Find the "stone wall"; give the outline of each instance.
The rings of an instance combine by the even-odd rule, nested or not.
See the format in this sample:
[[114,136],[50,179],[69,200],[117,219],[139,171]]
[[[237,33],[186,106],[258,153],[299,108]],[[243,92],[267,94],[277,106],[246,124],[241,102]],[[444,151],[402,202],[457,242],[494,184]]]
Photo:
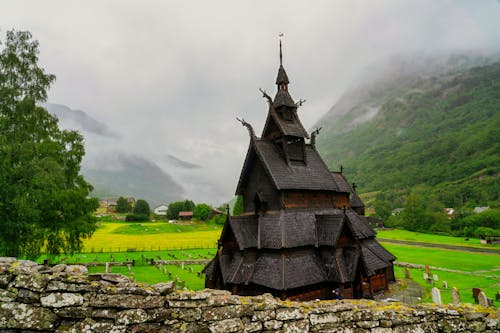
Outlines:
[[266,332],[369,332],[377,333],[404,332],[500,332],[499,310],[472,306],[441,306],[425,305],[411,306],[398,303],[389,304],[364,300],[298,302],[283,302],[268,295],[253,297],[238,297],[224,291],[206,290],[195,292],[174,290],[173,283],[162,283],[150,286],[145,284],[131,282],[128,278],[117,274],[87,274],[86,267],[60,265],[48,268],[29,261],[17,261],[12,258],[0,258],[0,332],[32,332],[36,331],[59,332]]

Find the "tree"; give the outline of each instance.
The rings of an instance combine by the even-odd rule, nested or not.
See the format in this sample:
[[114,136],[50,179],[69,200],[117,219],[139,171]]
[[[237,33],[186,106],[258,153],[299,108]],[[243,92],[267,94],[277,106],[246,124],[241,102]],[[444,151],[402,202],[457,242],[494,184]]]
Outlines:
[[203,221],[207,220],[210,215],[211,211],[211,207],[209,205],[202,203],[196,205],[193,212],[193,217],[199,220]]
[[43,71],[38,65],[38,42],[32,40],[29,32],[9,31],[6,35],[6,41],[0,53],[0,231],[0,255],[35,258],[40,254],[42,247],[48,254],[73,253],[82,249],[82,238],[89,237],[94,233],[96,220],[93,213],[98,206],[98,200],[87,198],[93,187],[80,175],[80,164],[84,155],[83,137],[76,131],[59,130],[57,118],[35,103],[46,101],[47,90],[56,77]]
[[233,216],[238,216],[242,214],[244,209],[243,196],[239,195],[240,196],[237,196],[235,204],[233,208]]
[[167,217],[170,219],[177,219],[178,217],[179,212],[184,211],[193,211],[195,207],[195,205],[193,201],[189,200],[185,200],[183,201],[178,201],[170,203],[167,210]]
[[123,197],[119,197],[117,200],[116,204],[116,212],[121,213],[127,213],[131,211],[131,206],[127,199]]
[[150,214],[150,207],[146,200],[140,199],[138,199],[134,207],[133,213],[137,215],[144,215],[149,216]]

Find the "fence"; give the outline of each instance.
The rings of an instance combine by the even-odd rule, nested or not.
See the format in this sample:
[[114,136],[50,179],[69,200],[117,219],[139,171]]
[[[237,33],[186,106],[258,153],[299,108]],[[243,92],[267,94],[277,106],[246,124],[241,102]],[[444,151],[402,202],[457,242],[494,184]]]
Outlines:
[[217,247],[216,242],[211,246],[207,244],[192,246],[180,246],[176,247],[148,246],[144,245],[140,246],[115,247],[87,248],[82,249],[79,253],[83,254],[94,253],[108,253],[131,252],[142,252],[165,251],[193,250],[201,250],[216,249]]

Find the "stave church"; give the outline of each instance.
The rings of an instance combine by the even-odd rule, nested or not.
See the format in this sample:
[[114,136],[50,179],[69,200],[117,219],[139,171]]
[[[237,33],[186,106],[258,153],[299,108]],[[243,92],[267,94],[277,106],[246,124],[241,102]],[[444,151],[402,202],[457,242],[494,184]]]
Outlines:
[[375,293],[387,289],[390,282],[395,281],[393,266],[394,256],[380,245],[373,230],[364,214],[364,204],[342,172],[330,171],[315,147],[315,140],[320,130],[313,131],[310,136],[300,121],[297,110],[302,102],[296,103],[289,92],[289,80],[282,63],[282,53],[280,41],[280,64],[276,80],[277,90],[274,99],[262,91],[268,103],[267,118],[260,138],[256,135],[251,125],[240,119],[249,132],[250,143],[235,193],[243,197],[244,212],[238,216],[227,216],[219,241],[217,254],[203,270],[206,276],[205,287],[228,290],[237,295],[253,295],[269,293],[284,300],[330,299],[339,293],[345,298],[371,298]]

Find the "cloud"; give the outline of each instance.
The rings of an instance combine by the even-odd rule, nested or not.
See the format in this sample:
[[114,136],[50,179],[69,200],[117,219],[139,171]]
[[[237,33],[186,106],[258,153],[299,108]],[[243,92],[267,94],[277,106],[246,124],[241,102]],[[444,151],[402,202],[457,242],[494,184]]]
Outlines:
[[195,178],[205,187],[199,193],[194,185],[188,196],[217,204],[232,197],[248,143],[248,133],[234,120],[238,116],[250,121],[259,135],[268,110],[258,90],[259,86],[274,94],[274,82],[278,67],[277,33],[284,32],[284,65],[291,81],[290,90],[294,99],[304,98],[308,100],[299,111],[305,126],[309,127],[333,105],[362,67],[394,53],[419,51],[424,52],[476,49],[498,50],[500,41],[500,6],[497,1],[351,1],[347,2],[327,1],[304,2],[294,1],[257,1],[239,2],[226,0],[205,2],[181,1],[56,1],[45,2],[21,0],[3,3],[0,15],[0,29],[29,29],[40,42],[40,59],[47,71],[58,75],[49,95],[49,102],[65,104],[74,109],[79,109],[104,122],[122,138],[115,143],[156,162],[163,168],[169,167],[163,156],[169,154],[201,166]]

